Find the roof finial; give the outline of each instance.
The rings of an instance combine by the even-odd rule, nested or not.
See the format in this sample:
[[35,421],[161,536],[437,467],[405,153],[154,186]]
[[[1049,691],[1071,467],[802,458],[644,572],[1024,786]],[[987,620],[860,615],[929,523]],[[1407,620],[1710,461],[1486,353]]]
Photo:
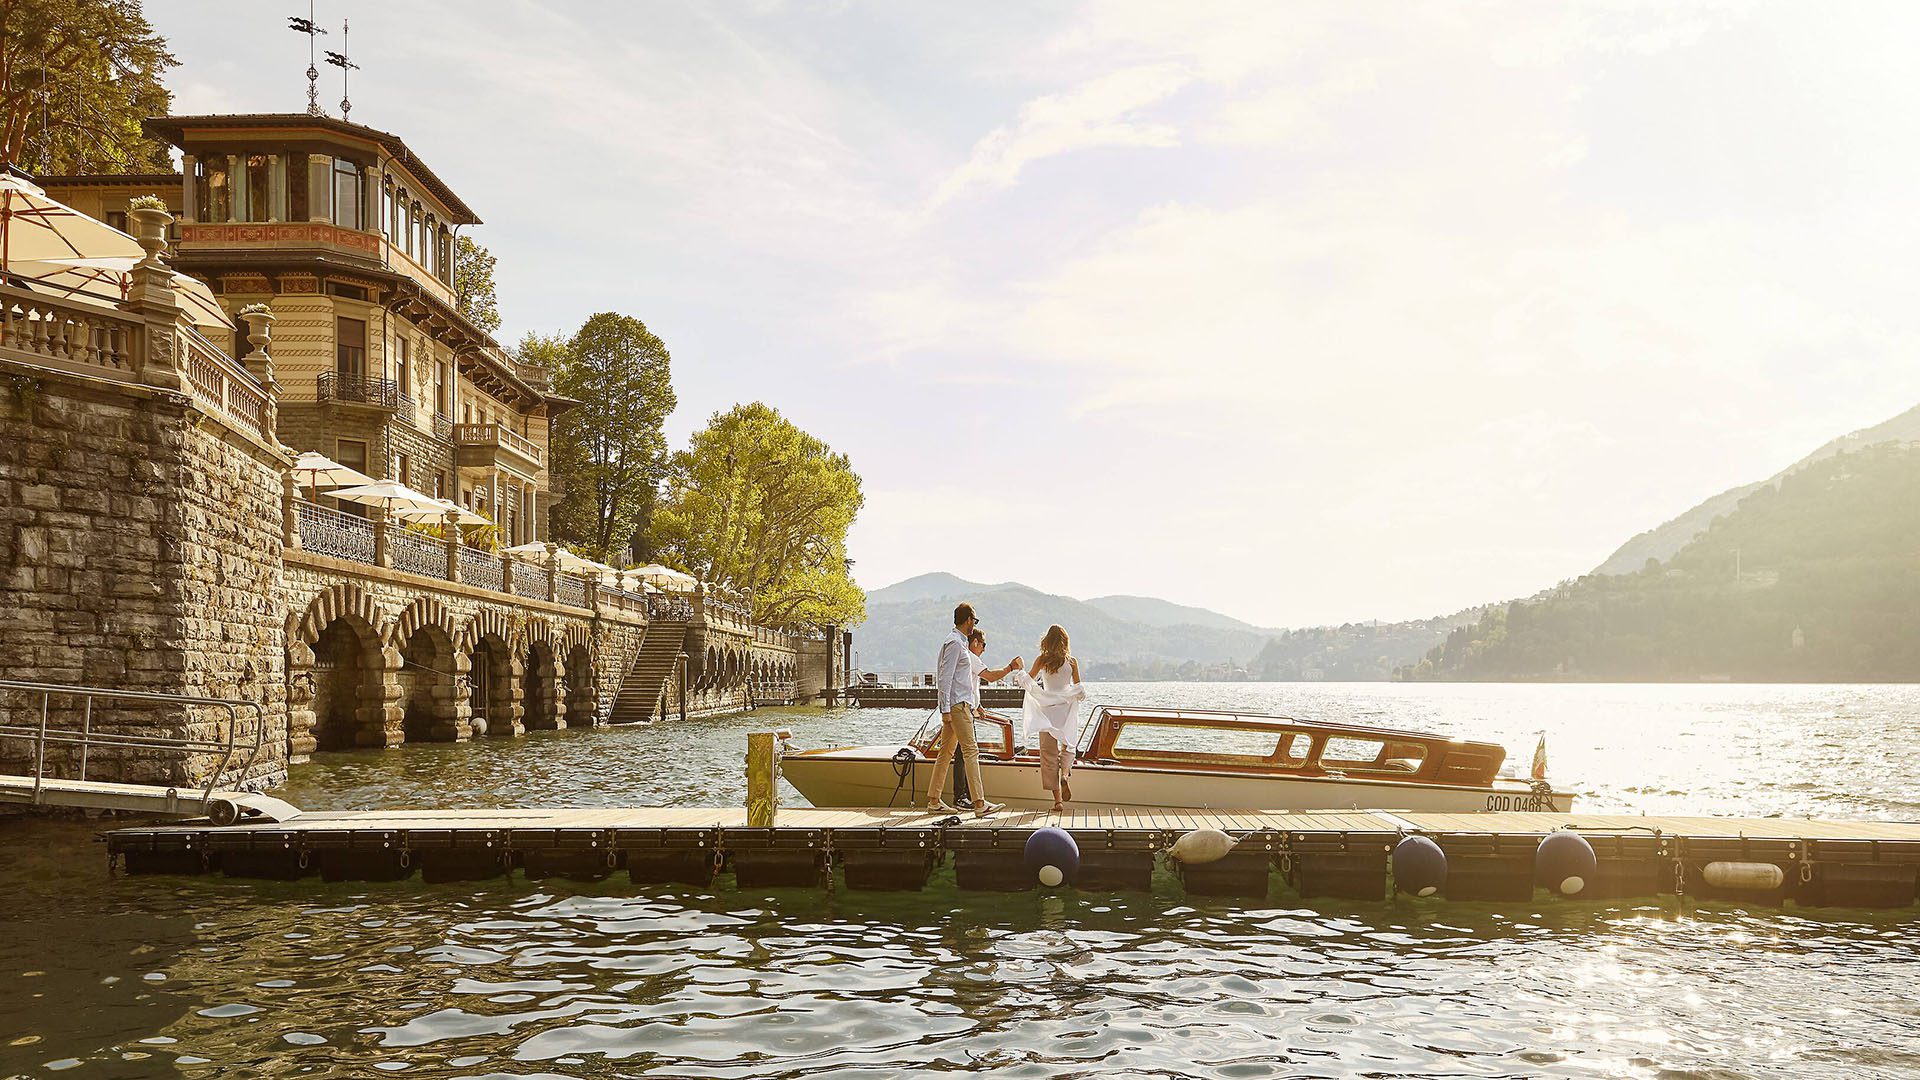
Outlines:
[[314,47],[314,36],[327,33],[325,29],[320,27],[313,19],[313,0],[309,2],[309,18],[289,17],[289,28],[308,35],[310,59],[309,66],[306,72],[309,84],[307,114],[315,116],[325,115],[317,102],[317,81],[319,73],[315,64]]
[[348,72],[353,69],[358,69],[360,66],[350,61],[345,51],[347,47],[348,21],[343,19],[342,34],[342,52],[327,51],[325,55],[327,62],[342,69],[343,85],[343,97],[341,103],[343,121],[348,118],[351,106],[348,96]]

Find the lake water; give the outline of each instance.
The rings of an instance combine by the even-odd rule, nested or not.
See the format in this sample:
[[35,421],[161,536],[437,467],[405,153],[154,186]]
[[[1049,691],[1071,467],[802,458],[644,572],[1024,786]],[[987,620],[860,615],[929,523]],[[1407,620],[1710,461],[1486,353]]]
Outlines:
[[[1675,901],[1490,905],[1419,902],[1194,902],[1163,874],[1151,894],[961,893],[945,870],[923,894],[734,889],[726,876],[712,890],[503,881],[460,886],[272,884],[209,878],[111,878],[86,822],[0,822],[0,1078],[193,1076],[846,1077],[990,1073],[998,1077],[1920,1077],[1920,914],[1754,908]],[[1589,810],[1808,815],[1920,820],[1920,687],[1535,685],[1102,684],[1095,701],[1240,708],[1440,730],[1500,740],[1524,766],[1539,731],[1548,734],[1552,778]],[[802,745],[903,739],[923,713],[793,710],[641,728],[548,733],[517,740],[333,755],[297,768],[285,796],[303,807],[738,804],[745,732],[787,725]]]

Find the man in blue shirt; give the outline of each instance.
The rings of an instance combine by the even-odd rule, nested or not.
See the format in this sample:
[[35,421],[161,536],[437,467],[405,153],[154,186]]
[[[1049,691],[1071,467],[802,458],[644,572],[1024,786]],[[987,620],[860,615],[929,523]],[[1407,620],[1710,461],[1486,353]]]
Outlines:
[[933,812],[951,812],[955,809],[942,799],[945,777],[957,747],[964,764],[973,798],[975,816],[983,817],[1005,807],[988,801],[980,770],[978,745],[974,729],[975,713],[979,706],[978,682],[971,661],[968,637],[979,623],[970,603],[961,603],[954,609],[954,630],[941,644],[936,665],[937,707],[943,722],[941,739],[929,787],[926,808]]

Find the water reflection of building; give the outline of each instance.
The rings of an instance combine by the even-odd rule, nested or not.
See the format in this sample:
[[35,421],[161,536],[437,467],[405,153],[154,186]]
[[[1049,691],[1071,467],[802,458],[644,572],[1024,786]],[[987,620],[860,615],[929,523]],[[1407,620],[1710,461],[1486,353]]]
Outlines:
[[[544,514],[554,494],[547,465],[549,420],[574,402],[552,393],[545,370],[513,361],[486,332],[460,314],[454,270],[458,232],[481,220],[399,137],[357,124],[305,113],[163,117],[148,121],[146,130],[182,150],[185,174],[40,178],[50,195],[109,222],[123,221],[131,198],[158,193],[178,216],[175,264],[211,283],[230,312],[257,301],[273,305],[280,439],[297,450],[317,450],[355,468],[459,501],[497,520],[507,545],[545,538]],[[238,358],[248,346],[235,335],[213,335]]]

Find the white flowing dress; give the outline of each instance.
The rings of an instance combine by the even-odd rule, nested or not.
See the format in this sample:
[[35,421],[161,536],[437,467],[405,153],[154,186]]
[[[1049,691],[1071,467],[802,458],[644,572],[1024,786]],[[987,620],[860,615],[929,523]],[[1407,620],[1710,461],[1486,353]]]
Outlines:
[[1024,671],[1017,669],[1013,674],[1016,683],[1025,691],[1023,709],[1026,746],[1037,746],[1039,732],[1049,732],[1063,746],[1072,747],[1079,705],[1087,696],[1084,685],[1073,681],[1071,664],[1063,664],[1058,671],[1042,670],[1038,681]]

